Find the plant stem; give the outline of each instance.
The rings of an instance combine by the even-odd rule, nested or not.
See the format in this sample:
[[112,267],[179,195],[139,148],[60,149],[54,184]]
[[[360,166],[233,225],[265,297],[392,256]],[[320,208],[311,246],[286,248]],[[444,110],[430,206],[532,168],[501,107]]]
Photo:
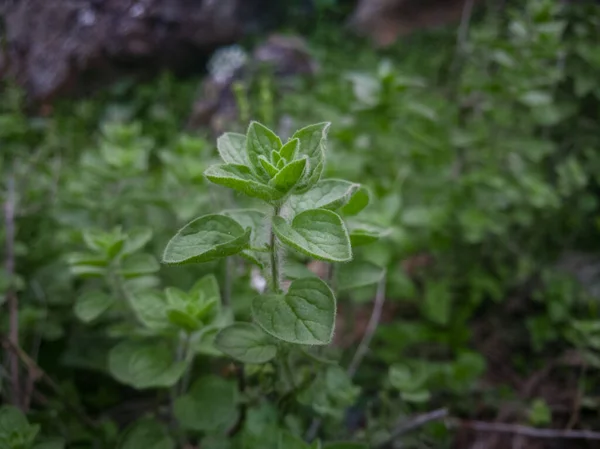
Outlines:
[[275,217],[279,216],[280,210],[280,206],[274,207],[273,220],[271,221],[270,240],[270,246],[271,278],[271,286],[273,293],[278,294],[281,292],[280,279],[280,267],[279,250],[277,246],[276,236],[273,230],[273,222]]
[[[15,270],[15,255],[14,251],[15,235],[15,180],[14,175],[9,175],[7,182],[7,195],[4,203],[5,233],[5,267],[6,271],[12,285]],[[9,317],[9,339],[11,344],[15,347],[19,347],[19,321],[18,298],[13,285],[10,286],[6,294]],[[13,405],[19,408],[23,406],[22,401],[19,362],[19,356],[14,352],[9,352],[8,356],[9,364],[9,369],[12,385],[11,389]]]

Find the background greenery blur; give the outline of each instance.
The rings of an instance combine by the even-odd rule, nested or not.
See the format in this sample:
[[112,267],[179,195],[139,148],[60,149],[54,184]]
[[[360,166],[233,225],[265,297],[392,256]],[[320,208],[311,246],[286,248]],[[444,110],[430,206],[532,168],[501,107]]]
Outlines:
[[[562,429],[600,429],[600,317],[599,199],[600,151],[600,9],[595,5],[536,0],[476,13],[464,37],[457,25],[414,34],[381,51],[339,25],[346,8],[334,0],[318,2],[319,23],[292,20],[285,32],[302,32],[320,69],[314,77],[295,77],[283,87],[276,76],[263,72],[238,80],[235,98],[242,113],[226,129],[242,131],[253,118],[277,130],[287,121],[296,127],[331,120],[327,175],[365,183],[376,196],[369,218],[392,230],[388,238],[362,250],[363,258],[387,269],[387,308],[369,353],[352,385],[330,385],[313,397],[329,397],[317,405],[310,399],[280,418],[263,408],[250,411],[246,440],[273,421],[290,429],[303,429],[311,416],[311,403],[326,422],[322,432],[331,437],[383,441],[401,418],[444,406],[461,419],[495,420]],[[146,84],[124,79],[89,97],[56,101],[50,114],[33,113],[20,89],[5,83],[0,100],[0,166],[2,203],[14,205],[14,276],[0,270],[0,301],[15,291],[19,304],[19,335],[22,349],[54,380],[60,392],[33,389],[28,421],[40,426],[35,447],[115,447],[120,430],[164,405],[165,393],[124,387],[107,370],[107,351],[130,330],[115,321],[124,304],[109,304],[110,313],[85,310],[78,303],[89,289],[101,288],[118,299],[118,288],[88,266],[81,270],[73,261],[93,239],[110,232],[139,237],[142,227],[152,230],[134,269],[123,276],[134,290],[174,285],[186,289],[204,272],[224,273],[220,264],[181,269],[157,268],[154,261],[174,231],[190,219],[238,201],[202,178],[203,170],[216,159],[215,136],[206,130],[186,128],[200,79],[178,79],[167,72]],[[348,361],[361,335],[361,317],[369,312],[374,288],[346,291],[341,298],[338,342],[330,351]],[[401,439],[404,448],[474,447],[474,440],[485,441],[488,447],[512,447],[512,438],[493,440],[434,422]],[[250,270],[241,266],[232,286],[235,313],[246,317],[252,293]],[[228,363],[201,347],[194,372],[227,374]],[[66,404],[74,404],[101,425],[92,432]],[[2,443],[2,432],[15,425],[0,425],[0,448],[32,448],[27,436],[21,443]],[[0,321],[1,335],[9,335],[9,314],[5,303]],[[10,388],[7,363],[1,369],[3,396]],[[202,448],[225,448],[229,442],[205,439]],[[0,231],[2,242],[12,239],[6,219]],[[32,366],[24,366],[23,389],[29,384]],[[568,447],[533,441],[524,447]],[[569,443],[569,447],[598,447],[584,441]],[[26,435],[35,426],[21,422]]]

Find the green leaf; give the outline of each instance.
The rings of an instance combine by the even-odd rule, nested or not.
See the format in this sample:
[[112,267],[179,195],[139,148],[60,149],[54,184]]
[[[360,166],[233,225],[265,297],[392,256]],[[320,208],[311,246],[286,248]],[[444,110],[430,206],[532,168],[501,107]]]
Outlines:
[[260,162],[259,157],[264,156],[267,160],[271,160],[271,152],[280,150],[282,146],[282,143],[279,137],[272,131],[263,125],[257,122],[251,122],[248,129],[246,139],[246,146],[247,156],[251,166],[257,174],[261,175],[265,172]]
[[320,181],[310,190],[302,194],[291,196],[286,204],[286,209],[289,208],[295,215],[304,211],[312,209],[323,209],[336,210],[342,207],[355,196],[355,192],[360,189],[360,185],[343,180],[335,179],[327,179]]
[[153,255],[145,253],[140,253],[125,258],[122,262],[119,273],[126,278],[131,278],[154,273],[160,270],[160,266]]
[[327,135],[331,123],[318,123],[306,127],[299,130],[293,135],[291,139],[297,138],[300,143],[298,154],[307,156],[309,160],[308,164],[309,170],[306,178],[297,188],[299,192],[306,191],[316,184],[320,178],[324,168],[325,151]]
[[217,348],[227,355],[235,359],[244,363],[260,364],[265,363],[273,359],[277,353],[277,347],[268,335],[256,326],[249,323],[236,323],[221,330],[217,336],[215,342]]
[[116,449],[175,449],[175,443],[169,435],[164,426],[160,423],[152,419],[142,419],[126,430],[121,437]]
[[279,155],[287,161],[293,161],[296,157],[299,147],[300,143],[299,139],[294,138],[285,143],[279,151]]
[[361,186],[358,190],[354,192],[347,204],[343,207],[341,211],[343,215],[348,216],[352,216],[356,215],[362,211],[363,209],[367,207],[370,201],[370,192],[365,186]]
[[390,385],[400,391],[402,399],[408,402],[420,403],[428,401],[430,397],[430,392],[426,389],[427,383],[433,372],[426,364],[419,364],[414,366],[410,366],[405,364],[395,364],[390,367],[389,372]]
[[258,266],[263,267],[265,262],[265,256],[256,250],[264,249],[268,243],[268,229],[266,215],[260,211],[251,209],[241,209],[237,210],[227,210],[222,213],[233,218],[245,228],[252,228],[251,241],[251,246],[253,249],[247,250],[243,250],[240,255]]
[[268,176],[264,181],[260,179],[246,166],[229,164],[230,165],[215,165],[208,168],[204,173],[207,179],[216,184],[224,186],[238,191],[248,196],[260,199],[267,202],[275,201],[282,198],[284,194],[263,183],[269,180]]
[[242,134],[229,132],[220,136],[217,140],[217,147],[219,154],[224,162],[227,164],[248,165],[249,163],[246,153],[246,136]]
[[293,161],[286,165],[269,181],[269,185],[273,187],[279,191],[287,194],[300,182],[304,175],[307,164],[307,159],[304,158]]
[[335,284],[339,290],[349,290],[363,287],[379,283],[385,274],[385,269],[366,261],[353,261],[349,263],[341,265],[336,271],[336,282]]
[[226,210],[221,213],[232,218],[240,224],[245,229],[249,228],[252,230],[251,237],[251,246],[254,248],[260,248],[265,247],[268,243],[268,234],[267,217],[263,212],[253,209],[238,209],[234,210]]
[[236,421],[239,412],[237,408],[238,396],[237,383],[214,376],[205,376],[197,380],[192,386],[189,392],[176,400],[174,406],[175,415],[181,426],[186,429],[195,431],[216,433],[217,432],[224,432]]
[[142,227],[133,229],[127,233],[127,238],[124,246],[123,253],[125,255],[129,255],[139,250],[145,246],[149,242],[152,237],[153,233],[152,229],[147,227]]
[[373,224],[361,222],[349,221],[347,224],[351,243],[353,247],[367,245],[375,242],[390,232],[388,230],[380,226]]
[[190,291],[190,296],[197,297],[202,295],[205,301],[215,299],[220,302],[221,301],[221,297],[219,285],[216,276],[213,274],[209,274],[204,276],[194,284]]
[[79,276],[85,278],[97,278],[105,276],[107,272],[106,268],[98,266],[86,265],[74,265],[70,267],[70,272],[75,276]]
[[287,245],[307,255],[320,260],[335,262],[344,262],[352,259],[352,253],[348,233],[342,219],[334,212],[322,209],[310,209],[295,216],[290,226],[282,217],[275,217],[273,221],[273,229],[278,238]]
[[130,302],[134,312],[139,321],[146,327],[151,330],[160,331],[167,329],[169,325],[166,315],[167,308],[167,304],[164,297],[160,292],[154,291],[145,291],[137,293],[130,294]]
[[167,311],[167,317],[170,322],[176,326],[181,328],[187,332],[191,333],[199,329],[201,323],[193,317],[181,310],[177,309],[171,309]]
[[310,446],[300,438],[294,435],[287,431],[281,431],[279,437],[278,446],[277,444],[277,449],[311,449],[312,445]]
[[101,291],[90,291],[80,296],[74,306],[74,313],[83,322],[88,323],[94,320],[108,310],[115,301],[114,298]]
[[266,157],[261,155],[259,158],[262,167],[267,174],[269,178],[270,179],[277,175],[279,171],[277,167],[272,164],[271,163]]
[[330,343],[333,335],[336,310],[336,301],[333,293],[327,284],[318,278],[307,278],[293,281],[290,286],[287,295],[267,295],[256,297],[252,303],[252,314],[258,325],[267,333],[281,340],[292,343],[310,345],[325,345]]
[[40,429],[39,425],[33,425],[29,423],[26,417],[18,408],[4,404],[0,409],[0,449],[27,449],[31,447]]
[[182,362],[174,363],[174,354],[164,342],[154,342],[124,341],[113,348],[109,353],[108,364],[111,375],[120,382],[138,389],[165,387],[172,387],[180,378],[187,366]]
[[232,218],[222,215],[206,215],[191,222],[182,228],[168,243],[163,256],[163,263],[170,264],[200,263],[237,254],[248,247],[251,234],[251,229],[244,230],[240,224]]
[[447,281],[439,281],[437,282],[428,282],[426,287],[425,298],[422,304],[422,309],[425,316],[433,322],[440,325],[445,325],[449,324],[452,310],[452,294]]

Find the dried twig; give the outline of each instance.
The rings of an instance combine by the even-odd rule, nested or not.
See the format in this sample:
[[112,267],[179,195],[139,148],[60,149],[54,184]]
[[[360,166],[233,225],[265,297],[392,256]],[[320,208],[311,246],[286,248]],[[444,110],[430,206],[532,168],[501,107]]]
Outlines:
[[[16,198],[14,174],[9,174],[7,182],[7,190],[4,205],[5,233],[5,265],[6,273],[12,283],[15,271],[15,255],[14,251],[15,235],[15,204]],[[7,304],[9,316],[9,339],[13,345],[19,346],[19,331],[18,298],[13,285],[10,285],[7,294]],[[17,355],[11,352],[8,356],[9,369],[11,381],[11,394],[12,404],[20,409],[23,405],[21,390],[21,382],[19,368],[19,359]]]
[[[386,277],[384,274],[378,285],[372,312],[364,335],[354,356],[346,372],[350,378],[354,377],[359,367],[369,350],[370,345],[380,321],[386,294]],[[321,426],[322,422],[321,418],[314,418],[309,428],[306,433],[305,439],[310,443],[315,438]]]
[[384,275],[378,285],[377,291],[373,307],[372,313],[362,340],[347,370],[348,375],[352,378],[355,374],[367,353],[368,353],[370,345],[379,324],[385,300],[385,296],[386,292],[385,288],[386,284],[386,276]]
[[453,419],[448,423],[454,427],[461,427],[480,432],[485,432],[511,434],[540,439],[573,439],[600,440],[600,432],[584,430],[543,429],[535,428],[522,425],[493,422],[473,421]]
[[395,440],[403,435],[419,428],[431,422],[442,420],[448,416],[448,409],[443,408],[412,417],[406,421],[402,421],[391,433],[389,438],[376,447],[383,449],[389,447]]
[[30,356],[17,345],[15,345],[10,339],[3,336],[0,338],[4,347],[17,357],[17,362],[20,360],[25,366],[31,376],[38,380],[44,381],[46,385],[52,389],[55,395],[59,398],[66,408],[70,410],[76,418],[80,420],[85,426],[93,430],[97,428],[96,423],[86,415],[84,411],[76,404],[72,402],[64,393],[61,388]]

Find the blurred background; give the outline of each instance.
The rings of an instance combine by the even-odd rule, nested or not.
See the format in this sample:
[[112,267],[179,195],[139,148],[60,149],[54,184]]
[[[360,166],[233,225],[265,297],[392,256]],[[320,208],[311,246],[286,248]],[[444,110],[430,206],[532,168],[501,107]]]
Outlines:
[[[450,426],[435,420],[391,443],[390,448],[600,448],[600,434],[567,434],[579,430],[600,431],[600,3],[592,1],[526,0],[5,0],[1,3],[0,100],[0,198],[2,202],[0,293],[0,328],[5,353],[1,370],[3,402],[20,404],[50,444],[58,438],[69,448],[114,447],[117,432],[159,405],[162,396],[122,386],[106,372],[106,356],[112,344],[126,332],[107,317],[76,307],[83,290],[98,281],[93,265],[74,265],[73,254],[86,247],[85,235],[150,227],[153,236],[145,241],[147,253],[157,258],[172,234],[191,218],[238,203],[204,180],[202,172],[217,159],[216,138],[225,131],[244,132],[250,120],[259,120],[285,137],[307,124],[331,120],[326,175],[365,184],[374,195],[368,218],[389,230],[389,237],[360,251],[368,262],[387,269],[385,308],[368,355],[353,382],[361,387],[321,409],[325,434],[383,442],[401,420],[444,407],[457,421]],[[340,297],[334,350],[343,358],[352,353],[365,332],[375,289],[369,287],[349,290]],[[222,265],[158,270],[146,258],[134,288],[174,285],[188,287],[203,269],[222,273]],[[233,308],[243,317],[253,294],[250,269],[241,266],[233,287]],[[74,404],[101,423],[104,447],[67,406]],[[24,353],[17,378],[13,377],[15,342]],[[500,430],[499,424],[527,426],[533,433]],[[42,378],[47,375],[58,388],[44,391]],[[230,447],[211,442],[192,447],[215,449]],[[30,445],[4,445],[0,448],[27,449]]]

